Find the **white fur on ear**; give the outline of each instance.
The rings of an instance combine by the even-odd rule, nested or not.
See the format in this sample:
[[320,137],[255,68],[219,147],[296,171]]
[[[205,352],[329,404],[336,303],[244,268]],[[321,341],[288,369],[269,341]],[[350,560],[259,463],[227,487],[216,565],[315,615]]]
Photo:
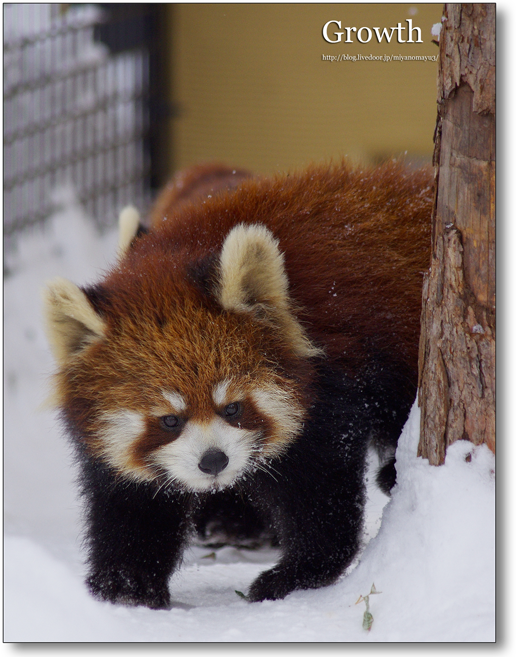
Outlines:
[[126,253],[132,241],[136,235],[139,227],[139,223],[140,219],[138,211],[134,206],[129,205],[122,209],[119,215],[119,239],[118,252],[119,258],[122,258]]
[[288,292],[288,280],[284,263],[284,258],[278,247],[278,241],[265,226],[259,224],[249,225],[240,224],[234,227],[228,235],[223,245],[220,258],[220,286],[218,292],[218,300],[224,309],[240,312],[255,313],[278,325],[295,352],[302,357],[318,356],[322,352],[314,346],[306,336],[303,329],[293,314]]
[[231,230],[223,245],[220,259],[221,271],[221,302],[224,309],[249,310],[257,303],[265,303],[277,307],[287,305],[288,280],[285,272],[283,256],[278,249],[278,242],[267,228],[261,225],[239,225]]
[[105,322],[93,308],[85,294],[74,283],[62,278],[57,278],[49,283],[44,293],[44,313],[48,338],[51,347],[58,363],[65,364],[73,355],[92,342],[103,337],[105,333]]

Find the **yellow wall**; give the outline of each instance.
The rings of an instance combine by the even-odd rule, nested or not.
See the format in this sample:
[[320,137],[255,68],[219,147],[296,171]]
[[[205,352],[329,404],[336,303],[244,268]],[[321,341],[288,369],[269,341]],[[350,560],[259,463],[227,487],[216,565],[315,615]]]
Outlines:
[[[172,35],[170,62],[173,71],[171,95],[180,112],[171,124],[170,170],[201,161],[218,160],[264,173],[295,168],[316,160],[336,158],[346,154],[358,160],[376,160],[408,151],[409,158],[430,161],[436,113],[436,85],[437,63],[430,61],[383,62],[379,61],[323,61],[322,55],[393,55],[438,55],[438,47],[431,42],[431,26],[441,20],[442,4],[180,4],[169,7],[169,29]],[[322,37],[323,24],[332,19],[342,21],[342,26],[393,27],[399,22],[406,27],[400,37],[408,39],[408,19],[421,28],[423,43],[397,43],[397,30],[391,43],[378,44],[374,34],[369,43],[329,44]],[[334,24],[329,30],[331,39],[338,29]]]

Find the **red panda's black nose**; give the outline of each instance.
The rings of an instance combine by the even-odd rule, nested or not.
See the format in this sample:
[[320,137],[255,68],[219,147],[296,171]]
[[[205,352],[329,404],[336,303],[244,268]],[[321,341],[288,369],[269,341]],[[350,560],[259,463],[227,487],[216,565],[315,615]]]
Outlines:
[[199,469],[206,474],[210,474],[215,476],[224,470],[229,463],[229,459],[225,453],[216,449],[209,449],[202,457],[198,465]]

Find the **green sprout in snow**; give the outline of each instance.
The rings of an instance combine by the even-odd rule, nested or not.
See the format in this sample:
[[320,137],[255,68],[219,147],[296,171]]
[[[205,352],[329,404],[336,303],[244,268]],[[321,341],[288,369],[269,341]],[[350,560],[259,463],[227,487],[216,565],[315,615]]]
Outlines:
[[365,601],[366,607],[363,617],[363,621],[362,626],[365,631],[370,631],[372,626],[374,618],[370,611],[369,606],[369,596],[373,594],[377,594],[382,593],[377,591],[373,583],[371,589],[368,595],[364,596],[360,595],[358,599],[355,604]]

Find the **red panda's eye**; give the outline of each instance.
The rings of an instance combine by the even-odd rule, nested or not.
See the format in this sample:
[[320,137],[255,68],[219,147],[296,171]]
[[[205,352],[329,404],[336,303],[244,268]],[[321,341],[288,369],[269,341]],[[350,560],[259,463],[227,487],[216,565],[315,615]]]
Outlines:
[[161,423],[164,429],[169,430],[177,429],[180,425],[180,419],[176,416],[172,415],[168,415],[160,418]]
[[224,416],[227,418],[235,418],[241,414],[242,408],[242,404],[239,402],[233,402],[225,407],[224,412]]

